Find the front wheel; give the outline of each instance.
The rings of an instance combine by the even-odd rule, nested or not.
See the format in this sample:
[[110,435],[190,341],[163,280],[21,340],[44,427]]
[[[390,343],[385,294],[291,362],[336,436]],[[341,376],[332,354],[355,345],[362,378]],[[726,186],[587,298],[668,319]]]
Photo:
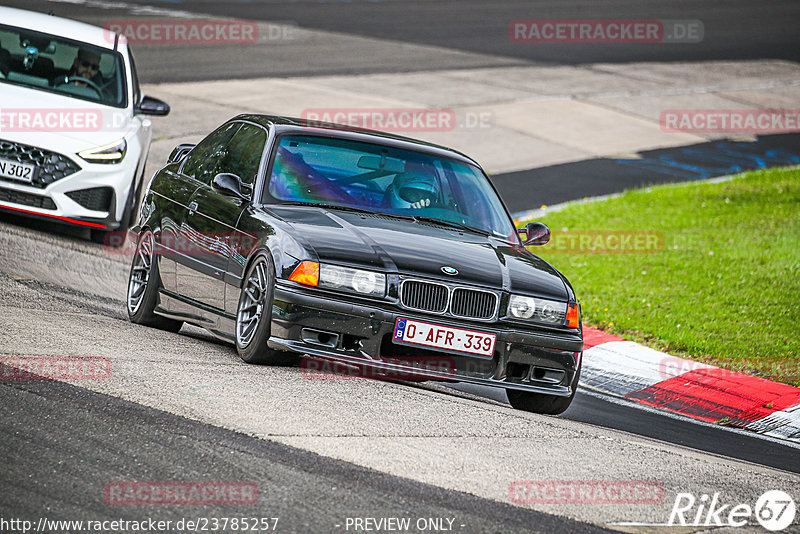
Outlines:
[[130,320],[135,323],[177,333],[182,326],[182,322],[159,316],[154,313],[158,300],[158,291],[161,283],[159,273],[153,233],[149,230],[141,233],[133,258],[129,278],[127,297],[127,309]]
[[567,410],[571,404],[576,394],[579,381],[580,368],[573,379],[572,388],[572,394],[568,397],[561,397],[524,391],[508,389],[506,391],[509,402],[512,407],[519,410],[542,414],[553,415],[557,415],[561,414]]
[[253,364],[286,365],[293,363],[296,358],[295,354],[271,350],[267,345],[267,341],[270,337],[275,275],[271,258],[261,254],[253,262],[247,271],[241,291],[238,305],[235,329],[235,342],[237,351],[243,361]]

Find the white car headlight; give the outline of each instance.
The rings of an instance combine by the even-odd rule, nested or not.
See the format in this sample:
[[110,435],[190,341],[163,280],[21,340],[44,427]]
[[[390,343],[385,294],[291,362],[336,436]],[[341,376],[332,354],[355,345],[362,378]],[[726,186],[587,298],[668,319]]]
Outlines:
[[512,295],[509,302],[508,309],[509,315],[516,318],[525,319],[530,319],[534,315],[536,308],[535,300],[531,297],[527,297]]
[[563,325],[565,321],[567,313],[567,303],[552,300],[516,295],[511,295],[508,306],[508,316],[513,318],[533,321],[545,324],[558,325]]
[[386,279],[385,274],[369,271],[349,268],[325,264],[320,264],[320,270],[319,287],[331,289],[349,291],[371,296],[382,297],[385,295],[386,287]]
[[110,164],[115,164],[121,162],[127,151],[127,143],[125,139],[121,139],[110,144],[82,151],[78,153],[81,158],[91,163]]

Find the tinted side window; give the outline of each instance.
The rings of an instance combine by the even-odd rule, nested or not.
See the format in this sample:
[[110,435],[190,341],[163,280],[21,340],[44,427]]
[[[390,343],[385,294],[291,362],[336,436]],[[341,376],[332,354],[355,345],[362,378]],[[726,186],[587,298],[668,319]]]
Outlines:
[[199,143],[188,155],[182,171],[186,175],[210,186],[213,177],[222,172],[226,172],[223,168],[223,163],[229,149],[229,142],[237,130],[241,127],[241,123],[228,123],[217,129]]
[[240,177],[243,183],[253,184],[258,171],[267,138],[267,134],[265,130],[257,126],[249,124],[243,124],[233,137],[228,146],[228,152],[223,161],[224,172],[232,173]]

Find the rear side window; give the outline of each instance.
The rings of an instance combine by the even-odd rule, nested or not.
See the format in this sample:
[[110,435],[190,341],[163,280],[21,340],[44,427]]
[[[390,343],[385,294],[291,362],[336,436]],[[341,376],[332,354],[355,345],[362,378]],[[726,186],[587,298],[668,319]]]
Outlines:
[[222,167],[224,171],[238,176],[245,184],[253,184],[257,174],[267,138],[267,133],[263,128],[250,124],[244,123],[234,135],[228,146],[227,154],[223,158]]
[[241,123],[227,123],[213,132],[199,143],[189,154],[186,159],[182,170],[183,174],[203,183],[209,185],[217,174],[228,171],[222,169],[229,150],[229,142],[241,126]]

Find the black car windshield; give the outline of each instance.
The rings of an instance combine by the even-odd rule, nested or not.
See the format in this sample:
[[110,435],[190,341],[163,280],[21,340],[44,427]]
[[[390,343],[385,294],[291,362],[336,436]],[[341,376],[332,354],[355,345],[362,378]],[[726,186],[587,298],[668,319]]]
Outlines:
[[121,54],[113,51],[39,32],[0,24],[0,82],[52,92],[116,107],[123,107],[127,104]]
[[357,208],[374,212],[418,217],[435,224],[438,219],[446,226],[472,229],[508,240],[516,239],[515,229],[499,199],[481,170],[473,165],[425,153],[358,141],[303,135],[284,135],[279,140],[263,202],[270,203],[275,201],[310,204],[323,204],[329,207]]

